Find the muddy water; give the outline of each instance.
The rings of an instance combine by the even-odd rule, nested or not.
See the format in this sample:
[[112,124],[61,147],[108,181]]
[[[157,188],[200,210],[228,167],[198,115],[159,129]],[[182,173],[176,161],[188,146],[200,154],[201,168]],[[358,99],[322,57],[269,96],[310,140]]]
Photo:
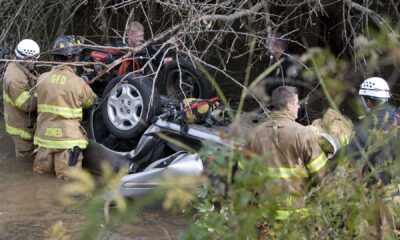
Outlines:
[[[66,206],[61,203],[59,196],[59,191],[65,183],[51,175],[39,175],[32,172],[32,159],[16,159],[14,155],[14,150],[12,140],[5,134],[4,127],[4,123],[1,119],[0,124],[0,239],[44,239],[44,231],[57,222],[61,221],[71,239],[77,239],[80,233],[80,229],[84,222],[84,217],[81,213],[79,208],[75,207]],[[172,214],[167,212],[155,209],[151,210],[147,210],[133,221],[125,223],[116,229],[105,231],[98,239],[104,240],[129,239],[176,239],[181,231],[186,228],[186,221],[181,216]]]

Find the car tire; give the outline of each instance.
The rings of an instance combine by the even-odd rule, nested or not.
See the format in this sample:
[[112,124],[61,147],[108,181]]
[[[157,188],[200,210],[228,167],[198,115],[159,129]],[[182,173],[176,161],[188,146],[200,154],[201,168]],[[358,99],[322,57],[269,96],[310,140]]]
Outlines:
[[116,137],[120,139],[133,139],[141,135],[146,129],[152,120],[160,111],[160,97],[156,88],[152,89],[152,81],[144,77],[131,77],[117,77],[107,84],[103,94],[104,99],[101,106],[102,116],[104,123],[110,132]]
[[[207,99],[211,98],[215,96],[211,82],[207,78],[201,71],[201,70],[189,62],[182,59],[178,59],[171,62],[164,68],[161,77],[160,81],[158,81],[157,86],[161,94],[167,95],[170,98],[180,99],[189,98],[196,98]],[[182,83],[184,84],[180,84],[180,79],[181,75],[183,80]]]

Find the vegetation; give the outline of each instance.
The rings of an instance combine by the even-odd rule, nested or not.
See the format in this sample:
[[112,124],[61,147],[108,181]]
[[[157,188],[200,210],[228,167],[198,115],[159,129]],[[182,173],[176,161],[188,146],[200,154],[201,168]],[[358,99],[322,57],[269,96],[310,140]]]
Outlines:
[[[10,1],[2,0],[0,25],[2,30],[0,34],[1,62],[5,62],[17,43],[24,38],[31,38],[39,42],[43,51],[42,60],[48,58],[46,54],[56,36],[73,34],[80,35],[87,39],[86,44],[110,44],[125,37],[127,23],[133,20],[142,22],[146,29],[146,35],[150,42],[159,43],[168,53],[177,54],[204,65],[221,84],[228,98],[237,101],[238,92],[264,71],[267,61],[265,57],[270,51],[269,41],[273,33],[277,31],[283,32],[289,46],[288,55],[306,53],[310,47],[319,47],[331,49],[336,57],[350,59],[357,51],[357,46],[374,38],[374,33],[384,27],[389,35],[395,35],[400,16],[398,9],[400,3],[392,0],[384,1],[315,0],[266,1],[262,0],[242,1],[225,0],[221,1],[195,1],[191,0],[179,1],[174,0],[164,1],[153,0],[149,1],[134,0],[130,1],[85,0],[55,1],[36,1],[32,0]],[[356,65],[351,68],[353,72],[335,80],[354,86],[359,84],[366,69],[363,59],[350,61]],[[384,72],[384,78],[389,79],[393,71]]]
[[[64,189],[68,200],[84,196],[84,207],[87,218],[87,223],[84,228],[82,239],[92,239],[98,234],[101,225],[112,227],[133,216],[151,202],[163,200],[163,206],[167,209],[175,208],[190,213],[188,218],[189,224],[188,230],[180,238],[185,239],[255,239],[261,235],[266,239],[376,239],[378,235],[376,227],[382,206],[386,206],[398,216],[400,209],[398,204],[393,204],[398,189],[393,187],[389,189],[380,187],[366,188],[371,179],[378,171],[389,170],[396,176],[399,168],[399,159],[388,159],[388,164],[372,170],[368,176],[361,177],[360,172],[368,157],[376,148],[396,138],[398,129],[394,127],[393,132],[387,132],[377,129],[370,132],[371,138],[361,160],[355,162],[352,155],[339,156],[332,166],[332,174],[327,177],[322,184],[313,189],[307,196],[307,201],[312,209],[307,218],[294,217],[282,222],[275,222],[274,213],[277,208],[277,200],[274,195],[262,194],[265,186],[274,183],[262,172],[263,159],[259,157],[251,157],[245,152],[235,149],[233,142],[244,141],[237,136],[227,136],[232,140],[232,147],[226,151],[217,151],[211,145],[204,148],[198,155],[207,162],[207,179],[185,179],[166,186],[144,200],[139,202],[128,202],[119,195],[115,187],[124,172],[114,175],[106,166],[99,187],[94,188],[95,184],[87,174],[83,172],[76,174],[77,183],[73,183]],[[328,103],[334,106],[341,101],[341,89],[336,89],[334,83],[336,78],[340,78],[350,65],[346,60],[337,61],[328,50],[313,50],[308,53],[311,64],[309,75],[304,78],[317,79],[321,85],[326,84],[324,93],[332,101]],[[391,53],[390,58],[398,58],[394,54],[399,46],[397,38],[387,34],[384,29],[357,53],[358,59],[364,58],[369,63],[378,49]],[[187,192],[183,187],[189,181],[205,185],[197,192]],[[49,229],[49,234],[57,234],[58,224]],[[110,202],[115,202],[115,210],[109,211]],[[396,177],[393,182],[397,184],[400,180]],[[217,92],[222,93],[221,89],[217,86]],[[98,210],[104,206],[104,213]],[[392,232],[394,240],[396,233]]]
[[[133,19],[144,23],[149,41],[160,43],[165,50],[202,64],[211,78],[225,80],[213,82],[220,95],[225,94],[227,104],[230,98],[236,100],[241,108],[248,92],[244,90],[260,75],[267,75],[265,57],[270,50],[269,40],[275,31],[284,32],[289,44],[289,51],[299,55],[297,59],[304,66],[303,78],[313,85],[307,98],[318,92],[322,93],[326,101],[318,104],[321,111],[330,105],[347,113],[359,111],[354,104],[341,105],[356,95],[355,87],[368,75],[377,74],[387,79],[393,88],[396,102],[398,97],[397,82],[399,74],[396,68],[400,52],[398,33],[400,14],[398,1],[352,1],[348,0],[334,1],[279,1],[232,1],[179,1],[175,0],[161,1],[108,1],[104,0],[38,1],[29,0],[11,1],[0,0],[2,4],[0,24],[1,62],[6,64],[16,43],[23,38],[32,38],[39,42],[45,54],[54,39],[61,34],[75,34],[84,36],[88,43],[110,44],[117,39],[124,39],[127,23]],[[258,157],[250,158],[244,153],[233,149],[221,153],[206,147],[200,155],[208,162],[208,181],[198,194],[186,192],[180,184],[168,186],[141,202],[128,202],[119,195],[115,188],[124,171],[114,175],[106,166],[97,186],[89,174],[81,171],[74,176],[76,180],[65,188],[65,198],[68,204],[79,204],[85,211],[87,222],[82,233],[82,239],[94,239],[103,225],[113,227],[143,208],[142,204],[164,199],[164,208],[190,209],[194,217],[183,239],[255,239],[267,225],[269,237],[279,239],[357,239],[374,238],[374,230],[370,227],[376,224],[378,212],[382,204],[382,196],[392,193],[379,188],[366,189],[368,178],[359,178],[360,165],[352,164],[352,156],[341,156],[333,174],[320,186],[310,193],[308,199],[313,209],[308,218],[294,218],[285,222],[275,223],[273,213],[277,206],[274,196],[260,194],[266,184],[272,184],[259,168],[264,163]],[[68,239],[67,235],[58,222],[45,233],[48,238]],[[388,135],[372,131],[376,141],[370,143],[369,150],[388,139]],[[392,165],[382,167],[397,172],[399,159],[391,159]],[[193,181],[204,183],[204,179],[183,179],[182,182]],[[398,206],[392,206],[397,216],[400,210]],[[360,163],[367,161],[368,150]],[[233,167],[240,166],[233,175]],[[236,140],[239,136],[229,136]],[[382,169],[375,169],[372,174]]]
[[[335,162],[331,162],[333,172],[321,184],[312,190],[307,197],[308,205],[312,210],[306,219],[296,215],[287,221],[275,222],[274,215],[277,205],[274,195],[262,194],[264,187],[274,183],[261,171],[263,164],[263,159],[256,157],[249,158],[246,153],[233,150],[227,153],[213,152],[211,157],[207,157],[212,148],[204,148],[203,159],[209,159],[208,166],[209,176],[219,176],[216,180],[212,177],[204,192],[203,198],[195,204],[196,214],[196,220],[190,227],[184,239],[254,239],[258,237],[265,239],[378,239],[379,216],[384,208],[388,211],[393,211],[394,219],[398,218],[400,207],[396,201],[399,163],[398,157],[394,159],[390,158],[386,160],[386,164],[373,169],[367,176],[361,176],[361,170],[368,160],[370,155],[378,148],[392,141],[397,141],[398,130],[395,126],[392,132],[386,132],[380,129],[370,130],[370,139],[360,160],[355,161],[353,155],[343,155],[335,157]],[[343,99],[343,85],[337,83],[335,79],[342,78],[344,73],[351,67],[350,63],[344,60],[338,60],[327,50],[318,50],[312,49],[307,53],[311,62],[311,71],[306,73],[305,79],[317,79],[322,87],[331,107],[336,107]],[[374,72],[381,67],[382,58],[377,60],[377,51],[388,53],[384,58],[390,58],[392,63],[399,57],[396,52],[399,46],[398,37],[387,33],[385,28],[378,32],[373,33],[374,39],[367,43],[356,52],[357,60],[363,59],[367,63],[369,72]],[[379,188],[379,184],[372,188],[367,188],[368,183],[380,171],[390,171],[395,177],[392,188]],[[237,162],[239,167],[232,176],[232,167]],[[389,239],[397,239],[397,232],[391,232]]]
[[[229,161],[240,162],[240,167],[236,172],[233,178],[233,182],[223,181],[226,185],[221,192],[220,184],[211,180],[204,191],[205,193],[200,201],[194,204],[196,211],[196,220],[189,228],[183,239],[255,239],[259,237],[263,239],[378,239],[379,214],[383,205],[395,212],[396,220],[400,209],[398,204],[393,204],[394,189],[373,188],[369,190],[366,186],[371,176],[384,169],[398,169],[398,159],[393,159],[393,164],[389,166],[382,166],[364,178],[359,176],[361,167],[368,159],[369,152],[356,164],[351,156],[342,156],[337,159],[340,163],[324,181],[324,183],[312,190],[307,197],[308,205],[312,210],[306,218],[300,216],[294,216],[286,221],[276,222],[274,216],[277,205],[277,200],[274,195],[262,194],[264,187],[274,183],[262,172],[263,160],[258,158],[248,158],[244,154],[234,153],[232,158],[227,158],[226,154],[215,152],[209,168],[211,175],[217,175],[227,180],[229,172]],[[371,143],[368,147],[369,151],[373,151],[379,141],[387,140],[388,136],[379,131],[375,131],[381,135],[376,138],[377,142]],[[392,239],[397,239],[395,232],[392,232]],[[396,178],[395,183],[400,180]]]

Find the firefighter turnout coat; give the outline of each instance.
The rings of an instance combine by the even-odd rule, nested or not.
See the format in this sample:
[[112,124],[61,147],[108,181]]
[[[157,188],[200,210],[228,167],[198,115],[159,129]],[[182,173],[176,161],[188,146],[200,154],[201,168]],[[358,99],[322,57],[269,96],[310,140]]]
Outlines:
[[250,134],[246,142],[245,148],[264,158],[265,164],[264,174],[265,172],[271,181],[265,188],[265,194],[272,196],[276,196],[279,204],[275,218],[282,221],[295,211],[300,214],[305,213],[309,210],[304,199],[305,195],[308,191],[313,180],[321,180],[325,175],[327,171],[326,164],[328,160],[318,143],[318,136],[317,132],[299,124],[287,112],[281,111],[276,111],[272,113],[272,120],[263,123],[255,128]]
[[56,66],[49,72],[42,74],[39,78],[37,86],[38,104],[37,109],[38,113],[37,128],[34,139],[34,144],[47,149],[71,149],[76,146],[82,149],[86,148],[88,143],[86,135],[80,124],[83,112],[82,108],[88,108],[92,106],[96,97],[91,89],[81,78],[77,76],[72,68],[68,66]]
[[7,67],[4,75],[3,86],[3,96],[5,115],[6,132],[11,135],[19,137],[23,139],[32,141],[35,129],[34,130],[35,117],[30,113],[36,110],[36,98],[30,91],[34,84],[36,78],[22,65],[16,62],[10,62]]

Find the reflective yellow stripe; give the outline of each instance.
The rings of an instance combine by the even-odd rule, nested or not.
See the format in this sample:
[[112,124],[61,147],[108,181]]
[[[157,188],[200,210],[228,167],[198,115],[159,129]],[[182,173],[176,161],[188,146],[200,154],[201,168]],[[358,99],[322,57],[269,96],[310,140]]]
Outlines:
[[324,153],[321,153],[317,158],[313,160],[309,163],[308,162],[307,167],[311,173],[314,173],[320,170],[326,164],[328,159]]
[[399,198],[400,194],[400,184],[394,183],[390,183],[392,184],[386,185],[383,188],[383,201],[386,202],[393,202],[391,203],[399,202],[394,199]]
[[31,97],[31,94],[27,91],[23,91],[17,98],[15,101],[15,105],[19,108]]
[[88,143],[88,141],[86,140],[49,140],[43,139],[37,136],[35,136],[34,139],[34,144],[39,146],[41,147],[55,149],[68,149],[72,148],[76,146],[81,147],[79,148],[84,149],[87,147]]
[[340,143],[341,141],[342,146],[344,146],[348,144],[349,144],[350,141],[347,135],[345,134],[341,134],[340,139]]
[[278,220],[285,220],[289,218],[291,214],[292,215],[295,214],[301,218],[305,218],[309,216],[310,214],[311,208],[298,208],[300,209],[288,210],[276,210],[276,214],[275,218]]
[[267,170],[267,174],[269,177],[276,178],[289,178],[293,177],[300,178],[305,178],[308,176],[307,172],[305,168],[277,168],[267,167],[266,170]]
[[33,136],[29,133],[21,129],[15,127],[9,126],[11,125],[6,124],[6,132],[10,134],[11,135],[18,136],[23,139],[28,140],[32,140],[33,138]]
[[3,96],[4,102],[11,104],[12,106],[16,106],[15,105],[13,101],[8,94],[4,91],[3,92]]
[[86,103],[85,103],[81,106],[84,108],[88,108],[92,106],[94,102],[95,98],[96,100],[96,95],[93,93]]
[[38,112],[53,113],[51,114],[59,115],[63,116],[68,117],[82,118],[82,109],[80,108],[73,108],[63,107],[51,105],[42,104],[38,104]]
[[242,170],[244,170],[244,165],[243,167],[242,161],[239,160],[238,163],[238,168]]

